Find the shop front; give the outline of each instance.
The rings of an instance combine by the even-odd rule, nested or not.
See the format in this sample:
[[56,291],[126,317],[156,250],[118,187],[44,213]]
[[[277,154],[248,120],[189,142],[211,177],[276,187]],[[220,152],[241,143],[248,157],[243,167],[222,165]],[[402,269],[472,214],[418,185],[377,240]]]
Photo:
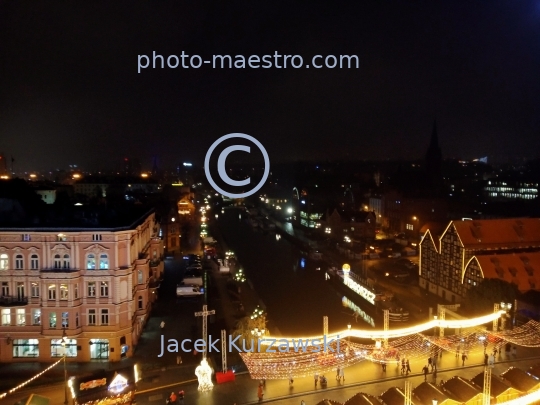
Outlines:
[[73,399],[74,405],[128,405],[134,403],[136,388],[136,384],[139,379],[139,372],[136,364],[132,367],[128,367],[114,371],[103,370],[88,376],[73,378],[69,380],[69,385]]

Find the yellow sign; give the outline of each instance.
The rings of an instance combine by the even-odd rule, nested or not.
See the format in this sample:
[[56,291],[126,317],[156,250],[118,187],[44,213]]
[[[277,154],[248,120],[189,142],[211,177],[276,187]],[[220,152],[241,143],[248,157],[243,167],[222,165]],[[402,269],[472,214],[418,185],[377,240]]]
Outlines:
[[80,390],[82,391],[84,390],[96,388],[101,386],[105,386],[107,383],[106,378],[102,378],[104,379],[94,380],[83,383],[80,384]]

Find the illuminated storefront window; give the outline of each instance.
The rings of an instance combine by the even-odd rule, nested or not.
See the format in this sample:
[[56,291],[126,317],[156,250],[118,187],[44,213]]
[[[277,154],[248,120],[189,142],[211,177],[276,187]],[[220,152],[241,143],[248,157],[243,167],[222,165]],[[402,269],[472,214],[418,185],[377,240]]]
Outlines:
[[39,348],[38,339],[14,339],[12,344],[13,346],[13,358],[35,357],[39,357]]

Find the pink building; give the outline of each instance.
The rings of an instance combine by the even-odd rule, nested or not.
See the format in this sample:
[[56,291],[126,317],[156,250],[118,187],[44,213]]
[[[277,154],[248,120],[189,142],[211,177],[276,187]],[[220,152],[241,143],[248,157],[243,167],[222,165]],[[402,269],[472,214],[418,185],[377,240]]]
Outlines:
[[[158,237],[159,225],[150,211],[129,225],[117,228],[0,228],[0,362],[37,361],[50,362],[63,356],[64,349],[68,360],[81,361],[100,360],[117,361],[132,354],[157,294],[156,289],[163,272],[163,243]],[[61,341],[63,334],[68,338],[65,350],[62,346]]]

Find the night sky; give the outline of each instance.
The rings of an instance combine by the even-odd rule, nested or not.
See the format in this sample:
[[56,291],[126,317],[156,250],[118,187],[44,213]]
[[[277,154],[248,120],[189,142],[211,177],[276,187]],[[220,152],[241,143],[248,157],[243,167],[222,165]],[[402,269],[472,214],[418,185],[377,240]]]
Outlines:
[[[206,150],[218,137],[235,131],[252,135],[265,145],[272,161],[300,159],[334,159],[342,157],[365,159],[399,158],[416,159],[424,155],[435,118],[444,157],[537,157],[540,150],[540,1],[404,1],[363,2],[191,1],[68,2],[64,3],[2,1],[0,7],[0,153],[16,158],[16,170],[43,170],[78,164],[88,169],[111,168],[124,157],[137,157],[149,169],[155,155],[163,168],[186,160],[202,163]],[[359,55],[359,69],[260,69],[213,69],[207,64],[198,69],[147,69],[137,74],[137,55],[155,52],[165,56],[183,52],[210,60],[213,54],[245,55],[300,54],[308,64],[314,55]]]

